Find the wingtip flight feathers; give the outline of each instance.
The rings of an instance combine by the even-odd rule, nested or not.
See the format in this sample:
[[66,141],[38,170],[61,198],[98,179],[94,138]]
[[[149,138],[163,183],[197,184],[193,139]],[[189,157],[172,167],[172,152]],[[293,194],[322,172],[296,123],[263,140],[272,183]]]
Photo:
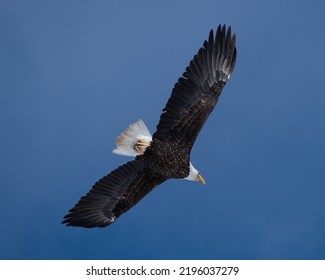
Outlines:
[[180,78],[179,83],[183,77],[190,80],[197,87],[201,88],[206,91],[215,83],[219,81],[226,82],[228,81],[235,67],[237,53],[236,50],[236,35],[231,30],[231,26],[226,27],[226,25],[219,25],[216,30],[215,35],[213,30],[211,29],[209,33],[208,40],[204,41],[203,45],[198,52],[190,62],[184,73],[182,78]]
[[217,58],[217,71],[220,71],[220,80],[227,82],[229,79],[233,71],[235,66],[237,53],[236,50],[236,34],[231,32],[231,26],[226,27],[226,25],[219,25],[216,33],[215,40],[217,47],[218,53]]

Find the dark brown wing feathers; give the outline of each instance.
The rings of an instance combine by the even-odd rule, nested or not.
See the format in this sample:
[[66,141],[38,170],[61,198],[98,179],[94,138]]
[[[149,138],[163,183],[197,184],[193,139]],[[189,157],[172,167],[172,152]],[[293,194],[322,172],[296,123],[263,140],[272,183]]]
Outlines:
[[146,171],[146,169],[141,158],[129,162],[121,166],[95,183],[91,190],[84,196],[78,202],[69,212],[64,218],[63,222],[69,226],[96,227],[103,227],[112,223],[122,214],[132,207],[156,186],[163,182],[164,179],[150,175],[151,173]]
[[236,51],[235,44],[236,38],[234,33],[232,36],[230,27],[226,30],[225,26],[219,26],[217,30],[216,37],[213,36],[213,31],[211,30],[208,38],[190,63],[183,75],[174,86],[172,93],[164,109],[157,126],[157,130],[153,137],[165,141],[173,141],[182,145],[190,150],[196,138],[204,123],[215,106],[223,88],[234,68],[236,59]]

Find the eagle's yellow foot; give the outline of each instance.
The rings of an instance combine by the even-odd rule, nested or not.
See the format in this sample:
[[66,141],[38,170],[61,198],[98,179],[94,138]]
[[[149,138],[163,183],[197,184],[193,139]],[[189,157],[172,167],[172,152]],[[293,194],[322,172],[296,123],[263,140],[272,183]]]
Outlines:
[[134,150],[140,154],[141,155],[143,155],[144,152],[147,147],[151,145],[147,142],[139,140],[139,141],[136,142],[134,146]]

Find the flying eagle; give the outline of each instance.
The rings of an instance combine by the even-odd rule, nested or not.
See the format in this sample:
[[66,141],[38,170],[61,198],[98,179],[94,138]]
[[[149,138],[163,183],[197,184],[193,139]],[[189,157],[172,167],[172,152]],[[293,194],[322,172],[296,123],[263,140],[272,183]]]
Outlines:
[[236,35],[231,33],[231,27],[218,25],[215,38],[211,29],[208,39],[199,50],[175,85],[166,106],[163,110],[156,131],[152,136],[142,120],[132,124],[116,139],[117,148],[112,151],[120,155],[136,156],[134,159],[119,167],[95,183],[91,190],[74,206],[64,218],[63,223],[69,226],[94,227],[104,227],[113,223],[119,216],[127,211],[158,185],[171,178],[192,180],[205,183],[204,179],[190,161],[190,152],[197,137],[206,120],[214,108],[219,98],[223,88],[229,79],[236,63]]

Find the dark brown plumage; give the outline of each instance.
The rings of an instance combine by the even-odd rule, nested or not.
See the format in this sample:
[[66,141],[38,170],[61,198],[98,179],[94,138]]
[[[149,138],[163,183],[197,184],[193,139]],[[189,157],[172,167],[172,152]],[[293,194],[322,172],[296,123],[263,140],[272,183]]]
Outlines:
[[234,68],[236,60],[235,34],[231,35],[231,28],[219,25],[215,38],[211,30],[208,38],[190,63],[183,75],[174,86],[172,93],[162,114],[150,146],[145,150],[144,154],[118,168],[98,181],[87,194],[80,199],[64,218],[63,222],[69,226],[96,227],[103,227],[112,223],[122,214],[132,207],[155,187],[170,178],[186,178],[190,171],[190,153],[193,145],[202,127],[218,101],[220,95]]

